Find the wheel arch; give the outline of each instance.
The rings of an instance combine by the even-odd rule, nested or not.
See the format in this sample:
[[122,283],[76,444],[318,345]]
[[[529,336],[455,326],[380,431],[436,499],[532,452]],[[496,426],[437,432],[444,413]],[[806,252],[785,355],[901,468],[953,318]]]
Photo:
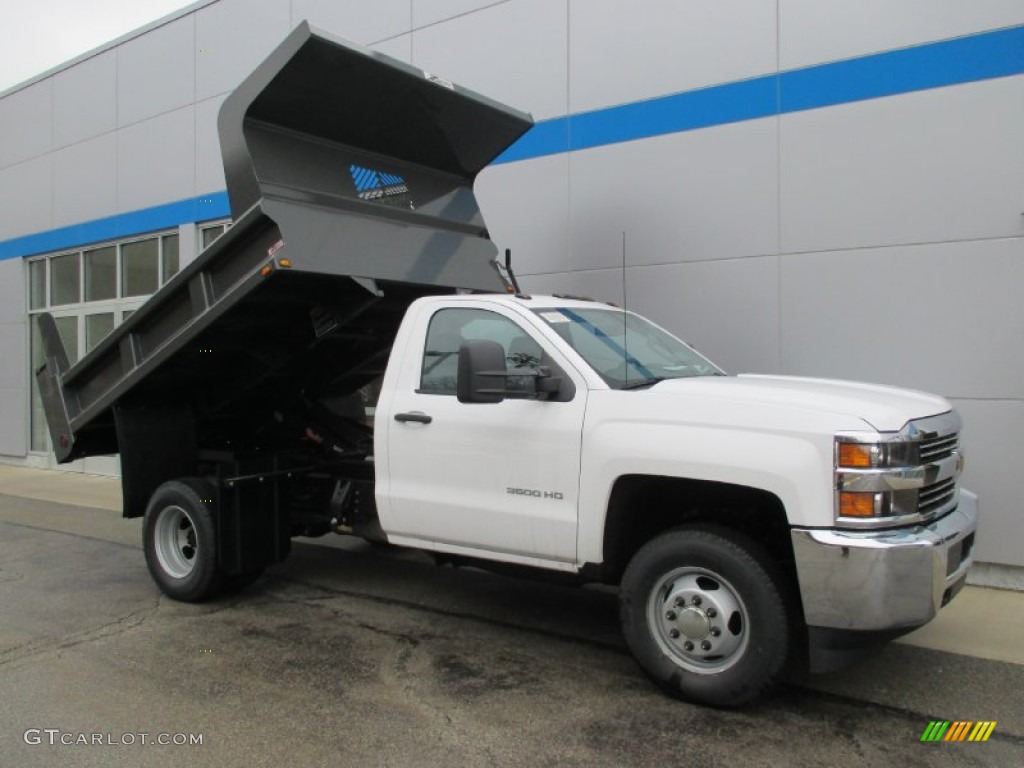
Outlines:
[[768,490],[724,482],[655,475],[630,474],[618,477],[610,492],[603,533],[602,582],[618,584],[631,558],[644,544],[660,534],[683,525],[713,525],[739,532],[758,542],[772,556],[795,585],[795,570],[789,523],[784,504],[778,496]]

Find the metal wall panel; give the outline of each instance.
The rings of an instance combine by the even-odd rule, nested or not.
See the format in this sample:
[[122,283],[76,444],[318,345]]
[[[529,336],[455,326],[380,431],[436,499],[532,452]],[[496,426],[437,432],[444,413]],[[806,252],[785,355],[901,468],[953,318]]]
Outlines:
[[787,372],[895,384],[962,398],[1024,398],[1024,358],[1019,353],[1019,341],[1024,337],[1024,306],[1020,301],[1020,286],[1024,284],[1024,239],[1018,238],[782,256],[781,276],[782,366]]
[[1024,24],[1024,4],[1017,0],[918,0],[861,0],[841,2],[823,2],[819,0],[777,0],[778,6],[781,69],[790,69],[818,63],[854,57],[1007,26]]
[[119,130],[117,136],[117,211],[130,211],[195,196],[195,107],[189,106]]
[[622,235],[625,231],[628,264],[659,264],[772,254],[777,252],[777,120],[772,118],[725,126],[712,130],[692,131],[576,152],[571,155],[571,179],[572,263],[577,270],[619,266],[622,259]]
[[126,126],[187,105],[195,100],[197,56],[206,55],[197,52],[195,16],[189,15],[155,29],[118,47],[117,54],[118,125]]
[[569,156],[561,154],[524,162],[493,166],[483,171],[478,178],[475,190],[492,239],[503,253],[505,248],[512,248],[514,269],[518,275],[564,272],[570,269],[569,206]]
[[[27,269],[26,263],[20,260],[0,261],[0,323],[4,324],[17,323],[24,323],[26,319]],[[4,366],[10,366],[12,362],[17,362],[18,358],[8,359],[4,357]],[[7,350],[5,346],[0,345],[0,349],[6,356]],[[24,382],[19,380],[18,386],[23,386]]]
[[511,0],[413,32],[413,64],[531,114],[537,119],[566,114],[568,107],[567,72],[567,35],[566,0]]
[[777,63],[775,3],[759,0],[729,0],[709,3],[704,0],[647,0],[640,6],[615,0],[589,0],[571,3],[570,28],[570,111],[576,112],[734,81],[775,71]]
[[226,95],[220,95],[200,102],[195,105],[195,189],[197,195],[223,190],[226,185],[217,127],[217,115]]
[[53,78],[53,118],[54,146],[61,147],[100,135],[115,129],[117,122],[117,52],[112,50],[90,58],[58,73]]
[[11,457],[23,457],[27,455],[28,403],[28,396],[23,386],[19,388],[0,388],[0,455]]
[[[625,304],[629,309],[649,318],[692,345],[730,373],[747,372],[776,373],[779,369],[778,262],[775,256],[643,267],[627,267],[625,275]],[[599,300],[623,305],[623,274],[621,269],[604,269],[573,273],[572,292]]]
[[405,34],[372,44],[371,48],[406,63],[412,63],[412,34]]
[[994,401],[957,399],[954,404],[964,419],[963,443],[966,460],[963,485],[980,494],[981,519],[977,536],[976,557],[979,561],[1024,565],[1021,543],[1024,539],[1021,521],[1022,509],[1019,484],[1021,461],[1020,434],[1024,427],[1024,402],[1003,400]]
[[413,26],[417,28],[436,23],[507,1],[508,0],[412,0],[412,16]]
[[295,26],[304,20],[353,42],[365,45],[408,32],[412,26],[411,0],[375,0],[370,8],[364,0],[292,0],[291,27]]
[[0,241],[49,229],[53,222],[52,156],[48,154],[0,170]]
[[[27,451],[27,422],[29,406],[26,390],[29,374],[28,367],[26,298],[27,268],[22,260],[0,261],[0,353],[4,362],[0,369],[0,455],[15,456],[25,456]],[[0,190],[5,185],[0,180]]]
[[288,0],[221,0],[195,12],[196,28],[196,99],[201,100],[230,91],[283,40],[291,29],[290,5]]
[[[26,382],[26,365],[28,358],[27,341],[27,323],[26,316],[23,311],[20,317],[14,322],[0,321],[0,348],[4,354],[4,363],[0,368],[0,390],[24,389]],[[14,285],[24,290],[24,280],[20,280]],[[15,306],[24,306],[23,302],[18,302]],[[1,295],[7,291],[0,291]]]
[[118,210],[116,187],[117,138],[115,133],[108,133],[95,138],[69,146],[53,153],[53,227],[59,227],[109,216]]
[[627,299],[629,308],[644,314],[691,343],[730,373],[754,372],[763,373],[779,373],[779,279],[778,256],[759,257],[627,269]]
[[1016,76],[839,106],[784,116],[781,120],[782,195],[782,242],[784,251],[804,251],[1024,235],[1024,155],[1020,145],[1024,130],[1024,76]]
[[550,273],[536,275],[520,274],[517,270],[517,275],[522,290],[528,294],[546,295],[555,294],[568,294],[577,295],[581,293],[576,285],[579,273],[572,272]]
[[48,78],[6,96],[0,100],[0,169],[33,158],[50,151],[53,145],[52,79]]

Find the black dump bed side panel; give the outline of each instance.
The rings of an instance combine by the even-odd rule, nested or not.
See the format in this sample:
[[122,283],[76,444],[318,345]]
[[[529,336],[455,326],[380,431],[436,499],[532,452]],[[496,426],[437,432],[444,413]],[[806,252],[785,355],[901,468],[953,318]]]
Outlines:
[[60,462],[118,451],[117,413],[149,409],[178,414],[168,425],[191,419],[199,448],[216,449],[260,439],[257,433],[298,402],[347,395],[382,373],[402,313],[416,297],[458,289],[507,290],[471,186],[478,172],[532,125],[529,117],[377,53],[341,41],[302,23],[225,101],[218,123],[235,225],[76,365],[70,367],[51,318],[39,320],[46,360],[37,373],[56,456]]

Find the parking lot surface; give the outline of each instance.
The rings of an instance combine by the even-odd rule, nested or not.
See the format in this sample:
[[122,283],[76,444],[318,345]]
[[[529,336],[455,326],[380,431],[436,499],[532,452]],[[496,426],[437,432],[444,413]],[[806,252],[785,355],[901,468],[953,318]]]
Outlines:
[[[667,698],[646,679],[628,654],[618,630],[615,595],[605,591],[568,588],[434,565],[423,554],[348,545],[338,536],[327,544],[296,542],[291,558],[243,593],[201,605],[178,604],[161,596],[149,578],[141,551],[139,521],[122,521],[114,510],[0,494],[0,766],[310,765],[355,766],[865,766],[1007,766],[1024,764],[1024,664],[900,643],[848,671],[817,677],[792,672],[774,694],[737,712],[702,708]],[[931,720],[997,721],[987,743],[921,743],[921,736]],[[1018,632],[1015,615],[991,615],[977,633]],[[1020,595],[994,595],[999,611],[1021,606]]]

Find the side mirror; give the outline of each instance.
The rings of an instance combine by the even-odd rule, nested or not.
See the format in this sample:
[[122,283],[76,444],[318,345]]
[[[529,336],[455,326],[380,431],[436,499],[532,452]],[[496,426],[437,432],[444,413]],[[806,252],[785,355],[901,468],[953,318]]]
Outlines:
[[[546,400],[560,392],[562,385],[562,377],[553,376],[547,367],[509,372],[504,348],[499,343],[489,340],[472,340],[463,342],[459,349],[457,384],[457,396],[459,401],[465,403],[500,403],[507,397],[518,399],[537,399]],[[531,382],[523,387],[509,388],[510,378],[526,378]]]
[[503,377],[507,375],[505,350],[499,343],[491,340],[470,340],[462,343],[459,348],[457,375],[457,399],[463,403],[498,403],[504,400]]

